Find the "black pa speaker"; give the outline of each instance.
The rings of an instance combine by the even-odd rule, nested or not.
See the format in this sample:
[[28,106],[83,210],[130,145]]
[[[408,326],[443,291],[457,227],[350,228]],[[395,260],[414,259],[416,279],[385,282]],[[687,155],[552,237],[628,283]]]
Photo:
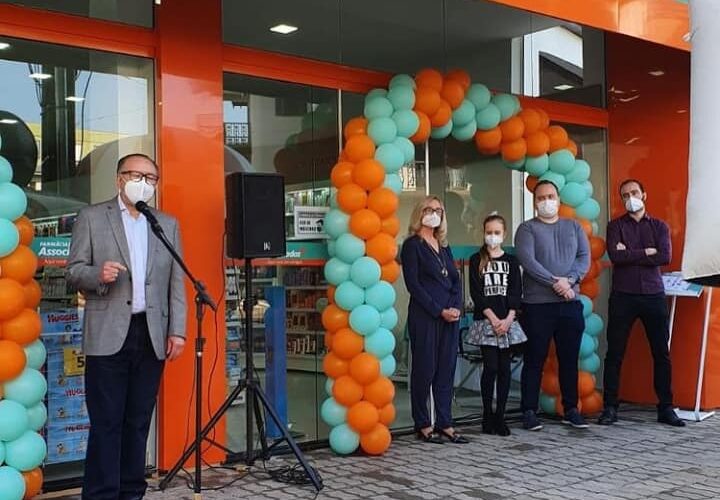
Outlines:
[[278,174],[254,173],[234,173],[226,176],[226,235],[227,255],[233,258],[265,258],[286,256],[285,226],[284,177]]

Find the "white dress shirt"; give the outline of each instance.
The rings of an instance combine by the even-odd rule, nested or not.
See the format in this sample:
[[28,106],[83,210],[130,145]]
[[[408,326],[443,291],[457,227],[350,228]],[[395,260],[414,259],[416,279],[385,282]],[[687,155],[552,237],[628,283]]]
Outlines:
[[143,214],[139,214],[137,219],[130,214],[128,209],[120,197],[118,195],[118,200],[125,233],[130,255],[130,268],[132,280],[132,314],[146,311],[145,287],[148,252],[148,227],[146,219]]

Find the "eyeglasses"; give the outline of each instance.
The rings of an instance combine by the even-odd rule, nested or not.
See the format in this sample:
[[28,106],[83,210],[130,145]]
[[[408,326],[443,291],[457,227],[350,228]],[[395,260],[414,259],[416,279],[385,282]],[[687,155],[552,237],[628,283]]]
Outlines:
[[138,182],[145,178],[147,183],[154,186],[158,183],[159,176],[152,174],[147,174],[137,171],[129,170],[127,171],[119,172],[118,176],[119,175],[126,179],[134,182]]
[[438,208],[426,207],[422,210],[424,215],[428,215],[434,213],[442,217],[444,213],[444,209],[442,208]]

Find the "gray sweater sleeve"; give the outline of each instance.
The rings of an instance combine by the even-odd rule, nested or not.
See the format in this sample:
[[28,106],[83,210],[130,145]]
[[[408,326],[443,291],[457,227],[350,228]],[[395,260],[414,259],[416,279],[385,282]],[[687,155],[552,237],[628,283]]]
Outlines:
[[578,247],[576,256],[568,277],[575,283],[579,283],[587,273],[590,267],[591,255],[588,238],[587,237],[579,223],[574,222],[575,231],[578,243]]
[[[551,288],[555,282],[553,278],[553,274],[535,259],[535,237],[529,224],[524,223],[519,226],[515,236],[515,244],[517,257],[524,271],[537,281],[546,285]],[[585,243],[587,249],[587,240]]]

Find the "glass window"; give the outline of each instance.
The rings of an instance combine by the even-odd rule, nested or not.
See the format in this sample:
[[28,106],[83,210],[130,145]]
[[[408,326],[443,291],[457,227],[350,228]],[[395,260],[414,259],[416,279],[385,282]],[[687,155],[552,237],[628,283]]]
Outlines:
[[140,26],[149,28],[153,26],[153,0],[65,0],[61,1],[51,0],[0,0],[0,3],[9,3],[34,8],[50,10],[69,14]]
[[48,352],[46,371],[48,382],[48,423],[45,431],[48,443],[46,479],[51,481],[65,477],[81,475],[87,437],[88,423],[85,407],[82,370],[66,355],[79,352],[81,332],[82,298],[68,288],[64,279],[64,270],[73,222],[79,209],[91,203],[107,200],[115,195],[116,164],[119,157],[134,151],[154,156],[153,79],[153,64],[151,60],[5,38],[0,43],[7,46],[0,54],[0,135],[2,139],[2,154],[14,168],[14,182],[24,189],[28,198],[27,216],[33,221],[36,236],[32,245],[40,260],[36,276],[43,293],[40,310],[43,326],[43,339]]

